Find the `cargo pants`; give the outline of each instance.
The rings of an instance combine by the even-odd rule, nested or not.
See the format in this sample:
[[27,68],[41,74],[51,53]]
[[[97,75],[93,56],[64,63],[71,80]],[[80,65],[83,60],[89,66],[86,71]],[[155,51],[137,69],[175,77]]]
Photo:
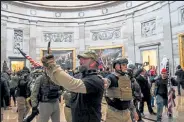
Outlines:
[[4,109],[5,108],[1,107],[1,122],[3,121],[3,115]]
[[105,98],[103,98],[101,105],[101,110],[102,116],[101,121],[104,122],[105,122],[106,118],[107,110],[107,104],[105,100]]
[[52,122],[60,122],[60,111],[59,100],[55,101],[57,102],[39,102],[39,116],[40,114],[39,118],[39,122],[48,122],[51,116],[51,118]]
[[23,97],[17,97],[16,100],[17,98],[17,103],[18,117],[18,122],[22,122],[24,118],[29,112],[29,107],[27,103],[25,98]]
[[130,113],[129,109],[123,110],[118,110],[112,107],[108,106],[106,120],[106,122],[132,122],[130,115]]
[[65,105],[64,110],[65,118],[67,122],[72,122],[72,119],[71,108],[70,108],[66,106]]

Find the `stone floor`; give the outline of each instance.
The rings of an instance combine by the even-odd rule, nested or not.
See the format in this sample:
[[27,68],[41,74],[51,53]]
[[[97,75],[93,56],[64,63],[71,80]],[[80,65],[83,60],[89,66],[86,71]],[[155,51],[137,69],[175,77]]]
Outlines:
[[[175,99],[176,105],[176,107],[174,109],[173,119],[168,119],[167,114],[166,116],[166,111],[164,111],[163,116],[163,122],[184,122],[184,91],[182,91],[182,95],[181,96],[177,96],[176,100]],[[4,111],[4,121],[2,122],[17,122],[17,118],[16,107],[13,107],[9,110]],[[60,105],[61,115],[61,121],[59,122],[66,122],[64,115],[63,108],[63,100]],[[157,119],[156,118],[156,116],[154,116],[150,115],[147,109],[147,107],[146,105],[144,110],[146,111],[144,113],[147,118]],[[145,122],[152,122],[152,121],[145,119],[144,118]],[[156,112],[156,107],[154,107],[154,111]],[[31,122],[36,122],[36,119],[35,119]],[[51,122],[51,121],[52,120],[48,121]],[[177,95],[177,93],[175,94]]]

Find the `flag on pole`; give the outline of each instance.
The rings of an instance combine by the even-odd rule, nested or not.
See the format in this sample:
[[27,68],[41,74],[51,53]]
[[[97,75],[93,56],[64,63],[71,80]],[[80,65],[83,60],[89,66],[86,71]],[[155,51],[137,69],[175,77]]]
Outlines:
[[170,70],[169,63],[169,59],[167,59],[166,67],[168,76],[168,116],[171,117],[173,116],[173,112],[174,102],[173,96],[175,91],[173,87],[172,88],[171,79]]
[[99,58],[98,57],[98,62],[99,64],[98,69],[101,69],[105,67],[102,57],[102,50],[100,50],[98,54]]
[[17,48],[24,57],[30,61],[31,65],[33,65],[35,67],[42,67],[39,63],[35,61],[28,55],[21,50],[19,49],[21,48]]
[[98,68],[101,69],[104,67],[101,57],[99,57],[98,61],[99,65]]

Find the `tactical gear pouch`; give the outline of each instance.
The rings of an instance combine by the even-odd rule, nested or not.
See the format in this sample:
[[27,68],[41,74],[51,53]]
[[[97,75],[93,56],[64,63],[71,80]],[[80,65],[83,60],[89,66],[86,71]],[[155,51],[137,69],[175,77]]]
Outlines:
[[130,88],[120,88],[121,92],[121,97],[122,95],[121,99],[125,101],[127,101],[132,100],[133,96],[132,98],[132,89]]
[[[44,76],[47,76],[42,78],[44,79],[41,79],[42,83],[40,84],[42,84],[40,88],[40,93],[41,93],[39,97],[40,97],[40,101],[43,102],[57,101],[55,100],[58,99],[60,95],[59,94],[60,86],[56,85],[57,84],[51,83],[53,82],[49,80],[51,79],[46,75]],[[43,82],[44,81],[46,82]]]
[[59,93],[57,92],[49,92],[48,96],[46,97],[49,99],[54,99],[59,98]]
[[108,89],[107,88],[106,96],[110,98],[118,98],[122,100],[123,101],[127,101],[132,100],[133,97],[132,96],[131,82],[129,78],[126,76],[120,76],[118,82],[118,87],[112,87]]
[[131,88],[118,88],[112,87],[114,88],[109,88],[107,91],[107,92],[106,96],[110,98],[119,98],[123,101],[128,101],[132,99],[132,92]]

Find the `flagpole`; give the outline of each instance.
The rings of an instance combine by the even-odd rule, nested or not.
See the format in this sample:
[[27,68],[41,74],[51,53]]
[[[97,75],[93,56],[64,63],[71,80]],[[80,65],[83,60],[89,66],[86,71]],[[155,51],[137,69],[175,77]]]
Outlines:
[[21,50],[19,49],[21,48],[17,48],[17,50],[21,53],[23,57],[29,60],[32,66],[33,65],[35,67],[42,67],[39,63],[35,61],[28,55]]

